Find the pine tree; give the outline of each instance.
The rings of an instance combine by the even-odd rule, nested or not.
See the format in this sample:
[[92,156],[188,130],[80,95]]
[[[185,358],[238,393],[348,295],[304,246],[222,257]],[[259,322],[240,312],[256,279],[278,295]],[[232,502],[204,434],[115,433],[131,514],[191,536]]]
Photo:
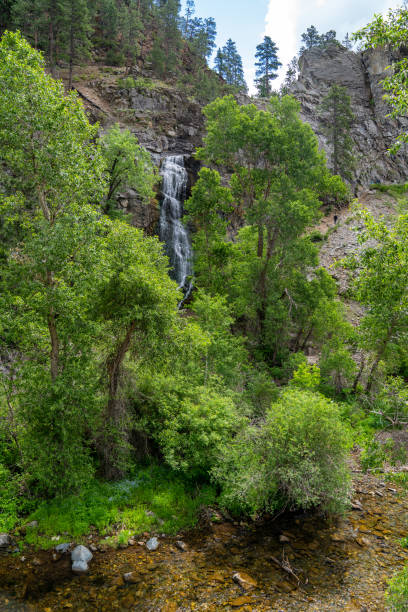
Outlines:
[[304,45],[303,49],[309,49],[313,47],[320,46],[321,38],[316,27],[312,24],[301,36],[302,41]]
[[223,60],[223,70],[224,72],[223,77],[228,84],[240,90],[246,91],[247,87],[245,81],[241,56],[238,54],[235,42],[229,39],[222,50]]
[[178,53],[180,48],[181,38],[181,33],[179,28],[180,24],[180,0],[166,0],[165,2],[162,0],[160,9],[159,10],[159,18],[161,22],[161,39],[160,43],[164,53],[164,65],[166,73],[174,70],[178,62]]
[[11,28],[12,20],[12,12],[13,0],[2,0],[0,3],[0,34],[7,29]]
[[330,30],[324,34],[321,35],[320,40],[320,46],[324,48],[333,43],[338,43],[337,39],[336,38],[337,35],[335,30]]
[[194,0],[186,0],[186,7],[185,14],[182,21],[182,30],[183,34],[186,39],[191,39],[191,24],[193,17],[195,13],[195,4]]
[[119,28],[121,32],[121,49],[126,61],[126,72],[129,73],[130,69],[134,63],[139,52],[143,29],[139,4],[137,0],[129,0],[129,2],[122,5],[119,15]]
[[294,56],[291,61],[287,66],[287,72],[286,70],[285,80],[281,88],[281,92],[286,95],[291,85],[296,81],[298,73],[298,57]]
[[220,77],[225,78],[225,60],[223,52],[221,48],[218,48],[214,61],[214,64],[215,70]]
[[56,76],[56,67],[57,63],[60,58],[61,42],[61,34],[63,30],[66,14],[65,0],[16,0],[12,8],[13,22],[33,44],[35,48],[39,48],[46,53],[50,69],[53,76]]
[[351,100],[345,88],[335,84],[330,89],[323,101],[320,108],[320,115],[325,123],[324,128],[324,132],[332,149],[331,162],[333,173],[340,176],[345,179],[351,179],[355,161],[353,154],[353,142],[350,136],[350,130],[354,117],[351,108]]
[[210,17],[205,19],[206,46],[206,51],[205,55],[208,59],[212,54],[215,48],[216,44],[215,42],[217,33],[216,22],[214,18]]
[[258,78],[256,82],[258,88],[258,92],[261,97],[269,97],[272,90],[271,81],[278,77],[276,70],[282,65],[278,60],[277,55],[278,48],[269,36],[265,36],[263,43],[260,43],[256,48],[256,53],[255,57],[259,60],[255,64],[257,68],[256,75]]
[[20,30],[28,41],[32,44],[35,49],[39,48],[44,51],[47,49],[46,18],[44,14],[44,3],[40,0],[16,0],[13,4],[11,9],[12,21],[13,25]]
[[86,0],[64,0],[61,3],[63,13],[61,33],[61,45],[69,62],[69,67],[68,88],[72,89],[73,68],[74,62],[90,57],[91,44],[90,37],[92,30],[88,8],[88,4]]
[[352,50],[353,45],[348,33],[346,33],[346,35],[343,41],[342,40],[342,45],[348,49],[348,50]]

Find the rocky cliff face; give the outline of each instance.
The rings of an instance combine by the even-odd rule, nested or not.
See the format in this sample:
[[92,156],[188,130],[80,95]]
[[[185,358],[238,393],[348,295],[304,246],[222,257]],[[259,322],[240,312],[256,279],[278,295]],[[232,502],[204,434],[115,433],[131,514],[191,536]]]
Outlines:
[[355,146],[355,153],[357,160],[357,167],[355,173],[355,185],[365,186],[377,182],[405,182],[408,176],[408,152],[403,150],[394,156],[390,156],[387,151],[400,131],[408,126],[407,120],[396,120],[386,117],[389,109],[383,99],[383,92],[381,81],[386,75],[386,69],[395,58],[390,51],[378,50],[361,53],[355,53],[335,44],[325,49],[313,48],[304,52],[299,61],[300,74],[297,82],[292,85],[290,92],[300,101],[302,118],[310,124],[319,138],[320,145],[325,149],[330,160],[331,150],[323,134],[323,124],[319,114],[319,106],[332,84],[338,84],[346,88],[352,100],[352,109],[355,115],[355,120],[351,133]]

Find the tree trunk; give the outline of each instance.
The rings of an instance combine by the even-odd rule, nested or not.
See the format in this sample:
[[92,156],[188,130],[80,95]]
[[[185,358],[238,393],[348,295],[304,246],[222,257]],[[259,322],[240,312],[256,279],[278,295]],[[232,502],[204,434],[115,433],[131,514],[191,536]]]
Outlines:
[[257,255],[259,258],[263,258],[264,242],[264,228],[263,226],[260,222],[258,225],[258,240]]
[[114,431],[118,424],[120,419],[120,404],[117,397],[120,380],[121,368],[124,358],[130,347],[131,342],[136,326],[136,321],[133,321],[129,326],[123,340],[117,345],[116,350],[108,360],[107,364],[108,382],[108,400],[105,412],[105,417],[104,421],[105,431],[100,441],[100,450],[103,470],[106,478],[110,479],[119,478],[122,474],[120,467],[115,460],[118,455],[118,442]]
[[[265,259],[262,266],[259,281],[260,305],[258,309],[258,319],[260,331],[260,337],[263,338],[264,334],[265,323],[267,303],[267,273],[270,261],[272,257],[277,232],[275,228],[272,234],[272,228],[267,228],[267,247]],[[263,242],[262,244],[262,251],[263,249]],[[259,242],[258,244],[258,250],[259,248]]]
[[[59,341],[56,323],[56,315],[53,306],[51,306],[48,313],[47,320],[50,338],[51,347],[50,354],[50,368],[51,378],[52,382],[55,382],[58,376],[59,372]],[[47,270],[46,282],[46,286],[50,287],[54,284],[52,272]]]
[[70,39],[69,62],[69,72],[68,89],[70,90],[72,89],[73,69],[73,65],[75,49],[74,38],[74,19],[73,8],[72,8],[70,24]]
[[388,331],[386,336],[382,342],[378,351],[377,350],[377,355],[375,360],[371,368],[367,382],[366,387],[366,393],[370,393],[374,380],[374,376],[377,370],[379,364],[384,354],[388,344],[393,334],[395,328],[396,322],[396,317],[394,317],[391,322],[390,327]]
[[56,73],[55,56],[55,40],[54,33],[53,22],[52,18],[50,18],[49,29],[49,58],[51,73],[54,78]]
[[113,356],[108,361],[108,365],[107,365],[109,380],[109,403],[115,402],[119,385],[120,371],[123,360],[129,348],[136,325],[136,321],[133,321],[130,325],[122,342],[117,347],[117,349]]
[[52,382],[55,382],[58,376],[59,372],[59,341],[56,324],[56,320],[55,313],[52,307],[48,315],[48,325],[50,337],[51,344],[50,359],[50,369]]

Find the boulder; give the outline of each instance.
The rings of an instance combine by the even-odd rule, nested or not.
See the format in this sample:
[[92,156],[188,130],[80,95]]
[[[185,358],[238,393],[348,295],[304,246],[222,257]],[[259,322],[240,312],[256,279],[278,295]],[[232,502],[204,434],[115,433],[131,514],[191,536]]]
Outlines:
[[147,541],[146,546],[149,551],[153,551],[157,550],[159,546],[159,542],[157,538],[156,537],[152,537]]
[[253,578],[247,574],[243,572],[238,572],[233,575],[233,580],[240,586],[245,590],[248,590],[256,587],[257,585],[257,581]]
[[55,550],[57,553],[64,554],[68,552],[71,546],[71,543],[60,543],[62,544],[58,544],[55,548]]
[[82,545],[78,545],[71,553],[72,567],[72,572],[79,574],[85,573],[89,570],[88,562],[93,558],[93,554],[89,549]]
[[140,579],[139,578],[134,572],[128,572],[123,575],[123,579],[125,583],[132,584],[138,583]]
[[10,546],[12,542],[12,540],[10,536],[8,534],[4,533],[2,534],[0,534],[0,548],[6,548]]

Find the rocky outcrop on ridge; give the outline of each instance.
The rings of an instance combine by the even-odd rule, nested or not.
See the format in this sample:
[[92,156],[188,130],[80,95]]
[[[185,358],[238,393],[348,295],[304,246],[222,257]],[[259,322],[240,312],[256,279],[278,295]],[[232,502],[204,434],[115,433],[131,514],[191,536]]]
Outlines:
[[383,90],[381,82],[387,74],[387,68],[398,57],[390,51],[379,49],[372,51],[356,53],[338,45],[332,45],[325,49],[313,48],[305,51],[299,59],[299,79],[291,86],[290,93],[300,101],[302,118],[310,124],[317,135],[321,146],[325,149],[330,161],[331,149],[323,133],[323,122],[319,115],[319,106],[332,84],[336,84],[345,87],[351,99],[355,120],[350,133],[355,144],[356,166],[354,185],[365,187],[374,182],[405,182],[408,177],[408,150],[401,150],[396,156],[390,156],[387,152],[401,130],[408,128],[408,119],[396,120],[385,116],[391,111],[383,99]]

